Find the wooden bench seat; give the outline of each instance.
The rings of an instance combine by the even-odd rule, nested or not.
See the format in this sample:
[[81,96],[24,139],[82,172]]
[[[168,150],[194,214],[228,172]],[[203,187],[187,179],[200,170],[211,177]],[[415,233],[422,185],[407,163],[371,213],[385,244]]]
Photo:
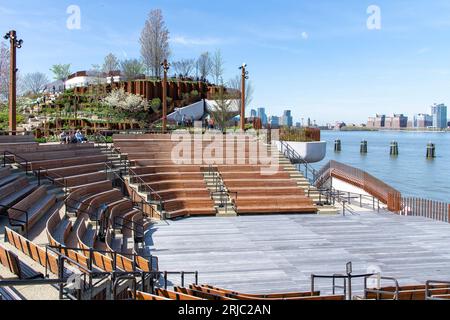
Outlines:
[[[294,197],[305,196],[304,190],[296,186],[292,187],[288,187],[274,188],[267,189],[267,188],[252,189],[244,188],[230,188],[229,191],[230,193],[237,192],[237,198],[255,198],[268,197],[281,196]],[[236,195],[231,194],[233,199]]]
[[[41,160],[43,161],[32,161],[29,165],[29,170],[38,170],[39,168],[48,169],[53,169],[57,168],[70,167],[82,165],[96,163],[107,162],[107,155],[96,155],[94,156],[89,156],[73,158],[65,159]],[[24,165],[26,163],[21,163]]]
[[134,294],[132,290],[128,290],[129,294],[129,296],[131,299],[143,301],[157,301],[172,300],[161,296],[154,295],[147,293],[145,293],[140,291],[136,291],[136,296],[134,296]]
[[183,181],[188,180],[193,181],[195,180],[204,181],[204,177],[200,172],[196,173],[180,173],[174,172],[176,173],[162,173],[142,175],[140,176],[140,180],[136,179],[132,179],[132,183],[136,183],[142,180],[147,183],[152,183],[154,182],[159,183],[163,183],[171,181]]
[[54,178],[63,177],[67,177],[79,175],[84,174],[94,173],[100,171],[105,170],[105,162],[100,162],[96,163],[78,165],[74,166],[49,169],[41,173],[44,177],[47,173],[51,177],[56,177]]
[[20,178],[9,184],[0,188],[0,212],[5,211],[5,208],[13,205],[22,200],[31,193],[37,188],[37,184],[29,184],[28,179],[24,177],[20,177]]
[[190,296],[192,296],[203,299],[216,301],[217,300],[235,300],[237,299],[230,298],[228,297],[215,294],[191,289],[180,287],[175,287],[173,292],[179,293]]
[[46,188],[42,186],[37,189],[31,194],[8,210],[8,216],[10,220],[15,225],[20,224],[24,229],[27,214],[22,211],[28,212],[28,230],[32,228],[32,227],[50,208],[56,204],[56,199],[55,195],[48,194]]
[[291,180],[290,175],[286,172],[279,172],[268,175],[264,175],[259,172],[228,172],[224,173],[221,173],[222,177],[225,181],[238,179],[239,180],[258,180],[256,179],[263,180]]
[[282,293],[260,294],[250,294],[238,292],[231,290],[216,287],[208,285],[201,285],[197,287],[199,288],[210,289],[222,292],[225,294],[240,295],[251,297],[260,298],[279,298],[277,299],[290,298],[316,296],[320,296],[320,291],[312,292],[296,292]]
[[82,200],[90,195],[99,193],[107,191],[112,189],[112,183],[109,179],[104,181],[98,182],[82,186],[78,186],[75,188],[70,188],[70,192],[66,199],[66,203],[70,208],[72,210],[77,209],[80,207]]
[[85,201],[86,205],[87,203],[86,212],[90,214],[91,220],[97,220],[103,218],[99,214],[103,205],[106,209],[106,213],[108,209],[108,205],[124,199],[123,195],[120,191],[116,189],[111,189],[113,190],[108,191],[98,194],[92,196]]
[[94,148],[87,148],[83,149],[64,150],[52,151],[39,151],[39,150],[27,153],[19,153],[18,155],[20,158],[15,159],[19,161],[21,157],[29,161],[40,161],[56,159],[62,159],[75,158],[87,156],[93,156],[102,154],[100,149]]
[[107,174],[104,172],[94,172],[92,173],[82,174],[61,178],[59,178],[55,179],[56,182],[63,183],[68,187],[82,186],[96,182],[104,181],[107,180]]
[[298,186],[296,182],[292,180],[278,179],[269,179],[265,180],[261,179],[224,179],[224,182],[227,188],[231,189],[236,188],[254,188],[259,187],[270,188],[281,187]]
[[0,187],[6,186],[6,185],[10,184],[10,183],[15,181],[21,177],[21,174],[11,174],[1,178],[0,179]]
[[188,295],[181,293],[175,292],[158,288],[155,290],[155,294],[158,296],[173,300],[206,300],[204,299],[193,296]]
[[238,197],[236,203],[238,214],[244,214],[269,213],[267,214],[276,213],[315,213],[318,211],[317,207],[313,205],[312,201],[308,198],[298,199],[283,198],[263,199],[242,199]]
[[206,185],[205,181],[196,180],[194,181],[174,181],[164,182],[149,183],[150,187],[154,189],[152,190],[159,191],[178,189],[190,189],[192,188],[197,189],[204,188],[206,191]]
[[44,277],[42,273],[36,271],[19,259],[17,255],[0,244],[0,262],[4,267],[8,269],[9,272],[16,275],[19,279],[24,280],[35,279]]
[[[38,263],[43,267],[48,269],[52,274],[58,275],[59,271],[58,264],[58,259],[56,255],[51,252],[47,252],[45,248],[40,247],[35,244],[11,229],[7,227],[5,227],[6,238],[8,242],[20,251],[31,258]],[[64,273],[69,273],[66,269]]]
[[166,166],[160,166],[138,167],[133,167],[131,168],[134,173],[138,175],[152,174],[159,173],[166,173],[175,172],[179,173],[196,172],[201,172],[201,168],[199,166],[189,165],[185,165],[181,166],[177,165],[170,165]]
[[180,199],[186,199],[190,198],[193,199],[197,199],[210,198],[210,192],[204,188],[200,188],[196,189],[181,189],[167,190],[159,192],[157,193],[166,201]]
[[164,203],[164,208],[169,218],[174,218],[182,216],[209,215],[216,215],[217,212],[214,208],[214,202],[212,199],[198,200],[175,200],[169,201]]

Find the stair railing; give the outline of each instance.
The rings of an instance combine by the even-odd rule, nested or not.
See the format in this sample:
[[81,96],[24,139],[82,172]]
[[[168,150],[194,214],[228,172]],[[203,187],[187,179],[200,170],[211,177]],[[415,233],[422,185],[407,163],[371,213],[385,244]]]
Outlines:
[[287,142],[280,140],[281,149],[281,153],[283,153],[291,162],[292,163],[300,166],[300,170],[302,165],[305,167],[304,174],[305,172],[305,178],[309,180],[312,184],[314,184],[317,178],[318,172],[313,168],[311,164],[304,159],[297,151],[290,146]]

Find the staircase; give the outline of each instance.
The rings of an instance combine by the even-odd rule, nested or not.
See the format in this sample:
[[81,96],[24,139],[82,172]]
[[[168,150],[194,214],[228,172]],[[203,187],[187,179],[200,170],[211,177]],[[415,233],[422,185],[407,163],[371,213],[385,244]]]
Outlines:
[[215,203],[215,208],[217,212],[217,217],[236,217],[237,213],[234,208],[234,205],[227,189],[218,171],[213,168],[209,170],[203,172],[204,178],[207,188],[211,194],[212,198]]
[[[334,215],[339,213],[339,209],[334,206],[330,205],[321,205],[324,200],[325,196],[322,196],[318,189],[311,183],[311,180],[307,179],[301,171],[292,162],[287,155],[285,155],[281,152],[279,152],[279,165],[286,171],[287,171],[292,179],[297,181],[298,186],[304,190],[306,196],[308,196],[314,203],[318,204],[319,209],[318,214],[323,215]],[[298,157],[300,155],[294,155]]]

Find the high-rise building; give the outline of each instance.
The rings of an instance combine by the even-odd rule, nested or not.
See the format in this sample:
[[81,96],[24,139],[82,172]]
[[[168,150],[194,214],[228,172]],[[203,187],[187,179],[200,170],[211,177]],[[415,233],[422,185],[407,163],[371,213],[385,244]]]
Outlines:
[[442,129],[447,128],[447,108],[448,107],[443,104],[434,104],[431,108],[431,112],[433,119],[433,125],[431,125],[435,128]]
[[433,125],[433,117],[432,115],[424,114],[416,114],[414,117],[413,123],[412,127],[417,128],[425,128],[432,127]]
[[391,117],[386,117],[385,122],[385,128],[392,129],[394,129],[407,128],[408,124],[408,117],[403,115],[404,114],[395,114]]
[[276,116],[271,116],[269,119],[270,124],[271,128],[275,129],[278,128],[279,128],[280,124],[280,118]]
[[288,127],[292,127],[293,125],[293,118],[291,114],[291,110],[285,110],[281,119],[281,125]]
[[255,109],[251,109],[250,116],[252,118],[256,118],[257,116],[257,111]]
[[263,126],[267,125],[268,121],[267,116],[265,112],[265,108],[258,108],[257,113],[257,118],[258,116],[261,120],[261,122]]

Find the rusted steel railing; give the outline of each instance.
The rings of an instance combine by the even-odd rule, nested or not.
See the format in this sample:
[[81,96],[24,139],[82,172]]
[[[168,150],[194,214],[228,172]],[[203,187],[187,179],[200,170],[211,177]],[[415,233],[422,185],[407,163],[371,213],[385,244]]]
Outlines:
[[388,206],[388,210],[395,212],[400,211],[401,207],[401,193],[397,190],[379,179],[360,169],[332,160],[328,163],[318,172],[315,183],[317,187],[322,186],[329,178],[334,177],[357,187],[365,191],[375,197]]

